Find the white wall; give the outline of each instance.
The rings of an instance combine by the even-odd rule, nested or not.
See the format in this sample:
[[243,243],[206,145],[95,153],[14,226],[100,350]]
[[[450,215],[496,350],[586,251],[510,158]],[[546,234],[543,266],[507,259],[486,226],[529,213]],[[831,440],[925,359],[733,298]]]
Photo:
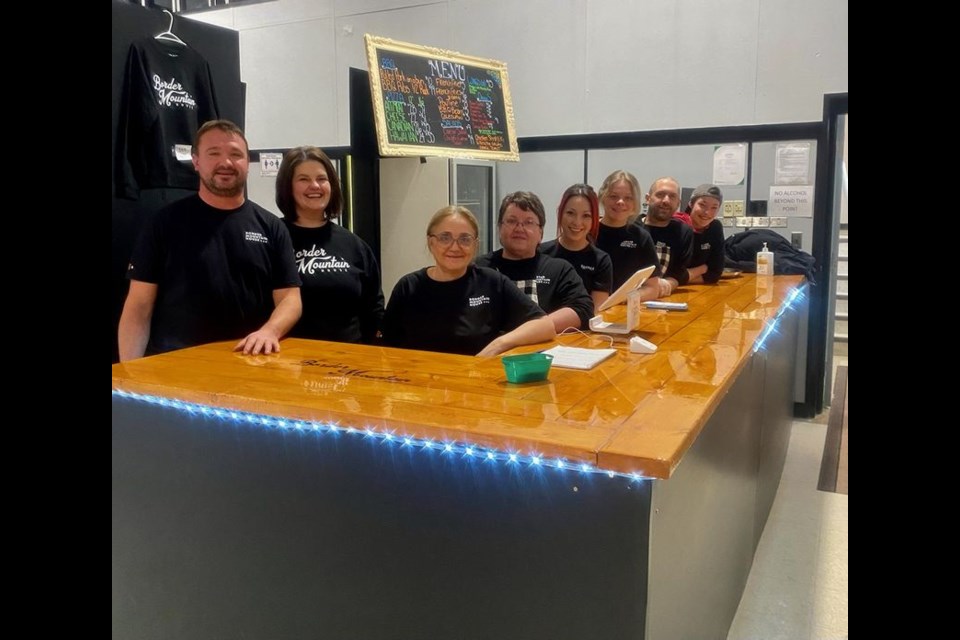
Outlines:
[[823,94],[848,91],[848,6],[845,0],[727,0],[718,3],[701,0],[443,0],[435,3],[395,0],[279,0],[198,14],[191,18],[236,29],[241,33],[241,77],[247,84],[246,132],[252,148],[282,148],[308,143],[323,146],[349,146],[348,68],[367,68],[362,34],[371,34],[503,61],[508,65],[518,137],[811,121],[822,119]]
[[[556,152],[527,153],[523,154],[520,162],[497,162],[497,198],[494,204],[495,214],[499,212],[499,205],[505,195],[518,190],[531,191],[539,196],[545,208],[546,220],[543,231],[543,240],[548,241],[557,238],[557,218],[556,211],[563,192],[572,185],[583,181],[584,151],[554,151]],[[498,234],[495,233],[494,248],[500,248]]]
[[449,203],[449,161],[445,158],[427,158],[423,163],[417,158],[383,158],[381,162],[380,198],[381,202],[381,245],[380,264],[382,276],[382,287],[387,303],[397,281],[404,275],[434,263],[427,247],[426,236],[428,222],[435,212]]

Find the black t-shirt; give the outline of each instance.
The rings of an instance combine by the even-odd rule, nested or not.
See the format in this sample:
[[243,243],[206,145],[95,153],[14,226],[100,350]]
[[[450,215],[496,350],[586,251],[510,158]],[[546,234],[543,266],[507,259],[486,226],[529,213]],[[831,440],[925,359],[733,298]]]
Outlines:
[[698,233],[694,229],[694,240],[693,255],[689,266],[690,268],[706,264],[707,270],[702,277],[704,283],[716,283],[720,279],[723,272],[725,259],[724,248],[724,235],[723,226],[720,220],[714,219],[703,231]]
[[302,283],[301,292],[303,311],[301,318],[289,334],[296,337],[356,343],[360,342],[373,343],[385,310],[378,263],[371,248],[360,238],[348,230],[332,222],[316,228],[301,227],[288,222],[287,226],[293,243],[294,257]]
[[665,227],[660,227],[646,224],[639,220],[634,224],[639,225],[648,232],[653,240],[661,268],[663,272],[662,277],[670,277],[676,279],[680,285],[686,284],[690,278],[687,271],[693,251],[693,233],[691,227],[676,219],[671,219]]
[[146,354],[150,355],[200,344],[231,339],[239,340],[262,326],[274,311],[273,290],[299,286],[290,237],[283,223],[272,213],[249,201],[234,210],[215,209],[194,194],[161,209],[146,223],[133,253],[127,273],[128,279],[158,284]]
[[599,291],[607,293],[612,293],[613,266],[610,257],[607,253],[592,244],[588,244],[585,248],[577,251],[572,251],[563,247],[556,239],[543,243],[538,247],[541,253],[569,262],[581,278],[588,292]]
[[548,314],[565,307],[573,309],[581,320],[580,327],[586,327],[593,314],[593,301],[572,265],[568,262],[539,253],[528,259],[513,260],[504,258],[502,249],[477,258],[476,265],[480,267],[490,267],[502,273],[512,280],[516,285]]
[[650,235],[643,226],[629,223],[622,227],[611,227],[603,224],[599,224],[597,247],[609,254],[613,267],[613,275],[612,290],[616,291],[625,281],[637,271],[654,264],[656,268],[651,277],[662,277],[662,270],[654,243]]
[[427,276],[427,267],[406,275],[395,286],[388,303],[383,324],[383,338],[386,344],[396,347],[469,355],[476,355],[495,338],[516,328],[527,321],[543,316],[544,312],[507,277],[493,270],[471,265],[460,279],[440,283]]

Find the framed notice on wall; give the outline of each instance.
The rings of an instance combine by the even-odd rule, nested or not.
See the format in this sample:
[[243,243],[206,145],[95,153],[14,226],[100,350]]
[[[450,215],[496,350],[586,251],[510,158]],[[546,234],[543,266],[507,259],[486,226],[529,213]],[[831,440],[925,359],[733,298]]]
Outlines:
[[396,41],[366,34],[365,40],[379,151],[382,156],[436,156],[517,161],[519,156],[506,64],[445,50]]

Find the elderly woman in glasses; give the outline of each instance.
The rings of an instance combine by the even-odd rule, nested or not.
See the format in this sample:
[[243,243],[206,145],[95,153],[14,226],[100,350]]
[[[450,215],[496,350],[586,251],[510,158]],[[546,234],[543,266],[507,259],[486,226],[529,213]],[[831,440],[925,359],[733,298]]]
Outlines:
[[612,264],[609,254],[595,246],[597,234],[599,230],[599,202],[598,197],[590,185],[580,183],[571,186],[564,191],[557,209],[557,239],[542,243],[539,250],[543,254],[565,260],[573,266],[591,297],[595,307],[599,307],[609,296],[612,290]]
[[397,283],[389,299],[383,325],[383,339],[389,346],[468,355],[490,356],[497,355],[517,346],[552,340],[555,335],[554,325],[543,311],[508,278],[494,270],[473,265],[478,240],[478,223],[470,210],[460,206],[448,206],[437,211],[430,220],[427,230],[427,244],[436,264],[406,275]]

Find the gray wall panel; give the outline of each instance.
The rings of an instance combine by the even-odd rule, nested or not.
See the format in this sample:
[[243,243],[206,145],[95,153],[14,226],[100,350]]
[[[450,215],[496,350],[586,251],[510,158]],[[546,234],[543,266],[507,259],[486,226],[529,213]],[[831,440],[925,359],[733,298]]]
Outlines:
[[[277,118],[266,106],[250,113],[248,120],[257,137],[256,149],[289,146],[284,140],[291,131],[317,132],[317,116],[337,122],[335,130],[322,129],[323,138],[310,141],[321,146],[349,146],[348,67],[366,68],[362,37],[364,32],[507,62],[516,106],[518,136],[533,136],[810,121],[821,120],[823,94],[848,90],[848,3],[827,0],[795,4],[774,0],[732,0],[722,3],[705,3],[701,0],[650,0],[642,2],[599,0],[530,0],[522,4],[503,0],[450,0],[427,2],[394,0],[334,1],[332,16],[329,1],[279,0],[272,2],[197,14],[194,18],[237,28],[244,33],[282,24],[334,21],[333,29],[299,35],[288,29],[274,29],[244,42],[241,63],[251,105],[269,100],[292,106],[285,117]],[[308,113],[293,106],[308,100],[320,88],[335,95],[335,113]],[[333,42],[335,56],[288,57],[265,66],[274,51],[306,51]],[[268,93],[270,74],[297,75],[302,83]],[[284,42],[292,36],[320,42]]]
[[282,638],[429,638],[547,640],[635,640],[642,638],[646,597],[646,557],[650,483],[527,466],[510,467],[414,448],[402,448],[350,434],[293,433],[196,415],[115,397],[113,410],[112,593],[114,637],[139,639]]
[[[496,210],[506,194],[520,190],[532,191],[540,197],[546,212],[546,222],[543,232],[543,241],[554,239],[557,235],[556,212],[560,197],[568,187],[583,180],[584,153],[580,151],[563,151],[559,152],[532,152],[522,154],[518,163],[497,162],[497,195]],[[494,244],[498,249],[500,245],[495,236]]]

